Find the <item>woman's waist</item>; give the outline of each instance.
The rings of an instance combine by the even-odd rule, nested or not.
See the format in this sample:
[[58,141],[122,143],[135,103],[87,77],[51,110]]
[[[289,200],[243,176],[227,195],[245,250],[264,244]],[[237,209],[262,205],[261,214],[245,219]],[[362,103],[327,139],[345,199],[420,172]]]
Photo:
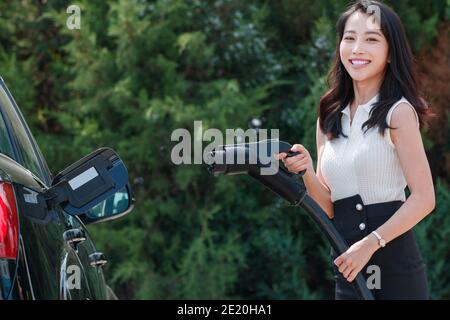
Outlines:
[[361,194],[355,194],[355,195],[334,201],[333,203],[333,207],[335,215],[337,214],[342,215],[354,216],[354,214],[365,214],[371,216],[391,216],[403,205],[404,201],[400,200],[397,200],[382,202],[367,204],[363,201]]
[[405,202],[406,200],[405,187],[393,188],[386,186],[382,188],[377,186],[364,187],[352,185],[344,188],[341,187],[337,188],[334,186],[329,187],[331,191],[331,201],[340,207],[356,202],[366,205],[364,206],[384,204],[385,205],[394,203],[397,201]]
[[379,227],[391,217],[401,207],[404,202],[399,200],[370,204],[365,204],[359,194],[342,199],[333,202],[334,212],[333,224],[344,238],[363,237]]

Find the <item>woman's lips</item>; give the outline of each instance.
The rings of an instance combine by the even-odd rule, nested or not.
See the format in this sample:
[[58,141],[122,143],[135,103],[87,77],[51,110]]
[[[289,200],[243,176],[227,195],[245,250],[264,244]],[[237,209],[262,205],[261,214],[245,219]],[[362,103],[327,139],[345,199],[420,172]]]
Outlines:
[[365,67],[371,63],[371,61],[370,60],[362,59],[349,59],[349,61],[352,66],[352,68],[356,69],[360,69]]

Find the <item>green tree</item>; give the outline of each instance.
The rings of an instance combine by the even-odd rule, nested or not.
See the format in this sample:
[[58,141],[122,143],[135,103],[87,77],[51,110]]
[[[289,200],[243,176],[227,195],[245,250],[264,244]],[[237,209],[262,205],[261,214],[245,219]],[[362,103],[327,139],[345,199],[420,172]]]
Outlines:
[[[206,1],[188,0],[117,0],[105,2],[78,1],[81,11],[81,30],[66,29],[68,1],[24,1],[0,4],[3,31],[0,37],[0,64],[2,74],[23,111],[53,171],[57,171],[98,147],[107,145],[117,150],[128,166],[136,198],[136,209],[128,216],[119,220],[89,227],[98,248],[105,252],[110,262],[104,267],[107,280],[121,298],[175,299],[190,298],[316,299],[331,298],[333,292],[329,245],[302,209],[291,207],[246,177],[212,178],[203,165],[173,165],[170,157],[172,148],[178,141],[171,141],[171,133],[176,129],[185,127],[195,139],[194,121],[201,120],[203,129],[246,128],[250,117],[261,117],[265,128],[279,128],[282,140],[304,144],[315,158],[315,129],[318,101],[326,90],[326,73],[333,58],[335,43],[334,23],[347,1],[303,0],[273,2],[260,0],[248,2],[225,0]],[[437,185],[437,211],[421,223],[416,230],[428,264],[433,298],[449,298],[450,280],[445,275],[448,247],[448,182],[440,179]],[[448,4],[445,0],[390,2],[403,19],[416,51],[435,40],[437,24],[445,22]]]

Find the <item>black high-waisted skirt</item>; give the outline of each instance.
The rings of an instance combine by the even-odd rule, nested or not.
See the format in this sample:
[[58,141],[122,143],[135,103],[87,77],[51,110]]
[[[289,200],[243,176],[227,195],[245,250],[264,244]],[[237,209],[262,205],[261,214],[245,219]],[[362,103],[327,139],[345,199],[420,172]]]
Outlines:
[[[428,299],[428,285],[426,271],[426,267],[416,241],[413,231],[410,230],[386,244],[385,248],[379,248],[361,271],[367,282],[376,300],[393,299]],[[350,246],[366,236],[383,224],[399,209],[404,202],[400,201],[387,202],[365,205],[362,200],[361,196],[358,194],[354,196],[334,201],[334,217],[332,221],[336,228]],[[359,299],[354,289],[353,284],[348,282],[338,270],[337,266],[333,262],[337,255],[335,251],[331,249],[332,264],[334,273],[335,285],[335,299],[339,300],[348,299]]]

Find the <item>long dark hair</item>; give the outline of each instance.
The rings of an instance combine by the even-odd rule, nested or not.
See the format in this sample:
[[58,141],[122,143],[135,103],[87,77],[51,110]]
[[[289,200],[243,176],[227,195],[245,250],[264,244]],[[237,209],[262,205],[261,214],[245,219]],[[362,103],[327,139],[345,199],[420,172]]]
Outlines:
[[386,117],[389,110],[395,102],[404,97],[410,102],[417,112],[419,117],[420,128],[429,126],[427,119],[433,115],[426,102],[421,96],[418,90],[414,59],[404,28],[400,19],[392,9],[377,1],[361,0],[351,4],[348,8],[340,17],[336,25],[337,33],[337,41],[334,64],[328,76],[328,84],[330,88],[319,101],[319,124],[322,131],[327,135],[328,139],[338,138],[340,134],[347,137],[343,134],[341,124],[342,111],[354,98],[353,81],[340,59],[340,45],[348,18],[356,11],[360,11],[369,15],[374,15],[374,6],[378,6],[381,30],[388,42],[390,63],[387,68],[379,93],[379,99],[371,111],[369,119],[362,125],[361,129],[367,127],[366,131],[373,127],[378,126],[380,135],[384,136],[385,128],[392,128],[386,124]]

